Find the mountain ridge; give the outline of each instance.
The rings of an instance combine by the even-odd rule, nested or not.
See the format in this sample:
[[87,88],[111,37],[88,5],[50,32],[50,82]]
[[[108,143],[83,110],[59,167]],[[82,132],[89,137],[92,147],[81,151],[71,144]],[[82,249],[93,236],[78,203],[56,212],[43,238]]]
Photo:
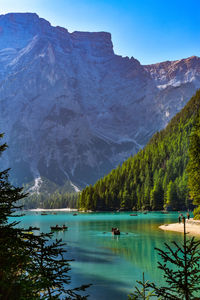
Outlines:
[[[143,147],[155,132],[165,127],[169,121],[184,105],[200,85],[199,58],[194,65],[184,63],[185,69],[180,73],[180,67],[171,73],[166,69],[164,79],[159,79],[160,69],[154,66],[149,67],[141,65],[137,59],[119,56],[114,53],[113,46],[110,33],[102,32],[97,33],[76,31],[71,33],[67,30],[57,26],[53,27],[50,23],[34,14],[12,14],[0,16],[0,103],[1,107],[0,116],[0,130],[6,133],[5,138],[9,148],[2,161],[2,167],[11,167],[11,177],[14,184],[24,184],[40,177],[45,177],[57,184],[64,184],[67,179],[81,187],[94,182]],[[164,87],[159,89],[160,81]],[[165,85],[172,79],[171,85]],[[194,75],[187,76],[188,72]]]

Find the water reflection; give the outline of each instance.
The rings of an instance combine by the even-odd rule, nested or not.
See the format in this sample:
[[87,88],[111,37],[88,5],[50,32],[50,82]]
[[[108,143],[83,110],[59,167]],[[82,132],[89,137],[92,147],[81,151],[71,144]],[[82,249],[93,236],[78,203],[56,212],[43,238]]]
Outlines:
[[[154,248],[164,248],[164,242],[168,243],[173,240],[182,241],[182,234],[165,232],[157,228],[159,225],[177,221],[178,213],[173,213],[166,215],[159,213],[149,213],[145,215],[141,213],[133,217],[128,213],[100,213],[80,214],[75,218],[72,213],[59,213],[55,215],[40,216],[29,212],[28,215],[22,218],[22,226],[35,226],[40,227],[43,232],[48,232],[51,226],[56,224],[68,226],[68,230],[54,233],[53,238],[57,239],[61,238],[67,243],[66,250],[67,248],[66,259],[76,259],[72,264],[71,277],[72,275],[72,283],[76,286],[86,283],[92,283],[93,285],[88,292],[94,300],[107,299],[111,300],[114,299],[118,300],[127,299],[127,294],[130,293],[137,280],[141,280],[143,270],[146,274],[145,277],[151,281],[157,281],[161,283],[161,274],[157,267],[157,262],[160,258]],[[118,227],[121,232],[121,236],[113,236],[111,232],[111,227]]]

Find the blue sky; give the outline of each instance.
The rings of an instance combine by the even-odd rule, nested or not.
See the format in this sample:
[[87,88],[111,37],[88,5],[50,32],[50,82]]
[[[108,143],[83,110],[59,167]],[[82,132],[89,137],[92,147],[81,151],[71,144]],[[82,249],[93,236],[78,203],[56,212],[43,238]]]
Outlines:
[[124,56],[134,57],[139,60],[142,64],[148,64],[168,60],[174,60],[188,57],[194,55],[200,56],[200,0],[164,0],[66,0],[0,0],[0,13],[3,14],[10,12],[35,12],[40,16],[50,21],[52,25],[58,25],[66,28],[71,32],[76,30],[81,31],[107,31],[111,33],[115,53]]

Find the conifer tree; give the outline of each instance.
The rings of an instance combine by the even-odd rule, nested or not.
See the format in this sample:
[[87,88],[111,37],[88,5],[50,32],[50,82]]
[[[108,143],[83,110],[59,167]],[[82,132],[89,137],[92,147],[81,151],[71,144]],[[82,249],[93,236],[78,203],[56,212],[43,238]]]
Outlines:
[[[70,281],[70,276],[67,274],[70,269],[69,261],[64,258],[65,251],[61,240],[52,241],[52,234],[30,234],[30,230],[34,232],[38,228],[30,228],[26,229],[18,228],[18,222],[10,220],[14,212],[15,216],[20,207],[16,204],[18,200],[22,199],[26,196],[23,192],[21,188],[16,188],[11,185],[8,180],[8,170],[4,170],[0,172],[0,261],[0,299],[9,300],[20,299],[58,299],[62,293],[62,298],[69,299],[86,299],[86,296],[80,296],[78,291],[85,290],[88,286],[83,286],[73,289],[68,289],[67,285]],[[0,146],[0,155],[7,148],[5,143]],[[3,138],[1,133],[0,138]]]
[[[159,299],[180,300],[199,299],[200,277],[200,241],[194,239],[196,238],[187,239],[187,236],[185,222],[185,217],[184,220],[184,227],[183,244],[178,244],[177,242],[173,241],[171,246],[164,242],[165,248],[164,250],[155,247],[162,260],[158,262],[158,268],[164,272],[164,278],[166,282],[166,285],[161,287],[154,283],[145,282],[145,289],[150,288],[153,292]],[[128,299],[144,299],[138,295],[140,290],[137,287],[136,290],[133,294],[132,293],[133,297]],[[144,290],[144,282],[137,282],[142,286],[142,290]]]
[[152,297],[155,297],[155,295],[152,290],[151,292],[148,285],[149,283],[149,281],[145,281],[144,273],[143,271],[143,276],[142,281],[137,281],[138,284],[142,286],[141,290],[136,286],[134,293],[132,293],[129,295],[128,296],[128,300],[136,300],[140,299],[144,300],[148,300]]

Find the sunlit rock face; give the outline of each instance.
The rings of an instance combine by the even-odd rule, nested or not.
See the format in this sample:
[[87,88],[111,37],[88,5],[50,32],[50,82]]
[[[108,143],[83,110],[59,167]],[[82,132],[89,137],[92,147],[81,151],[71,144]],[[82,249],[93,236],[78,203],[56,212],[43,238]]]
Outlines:
[[76,32],[70,33],[64,28],[51,26],[49,22],[40,18],[35,14],[28,13],[22,14],[14,13],[0,16],[0,131],[5,133],[5,139],[9,146],[1,163],[2,167],[11,167],[12,180],[16,184],[26,183],[36,178],[45,177],[56,183],[61,184],[68,180],[80,186],[92,183],[115,167],[146,144],[152,134],[164,127],[167,123],[185,104],[200,86],[200,60],[197,56],[174,62],[167,62],[146,66],[142,66],[137,59],[118,56],[114,53],[110,34],[105,32]]

